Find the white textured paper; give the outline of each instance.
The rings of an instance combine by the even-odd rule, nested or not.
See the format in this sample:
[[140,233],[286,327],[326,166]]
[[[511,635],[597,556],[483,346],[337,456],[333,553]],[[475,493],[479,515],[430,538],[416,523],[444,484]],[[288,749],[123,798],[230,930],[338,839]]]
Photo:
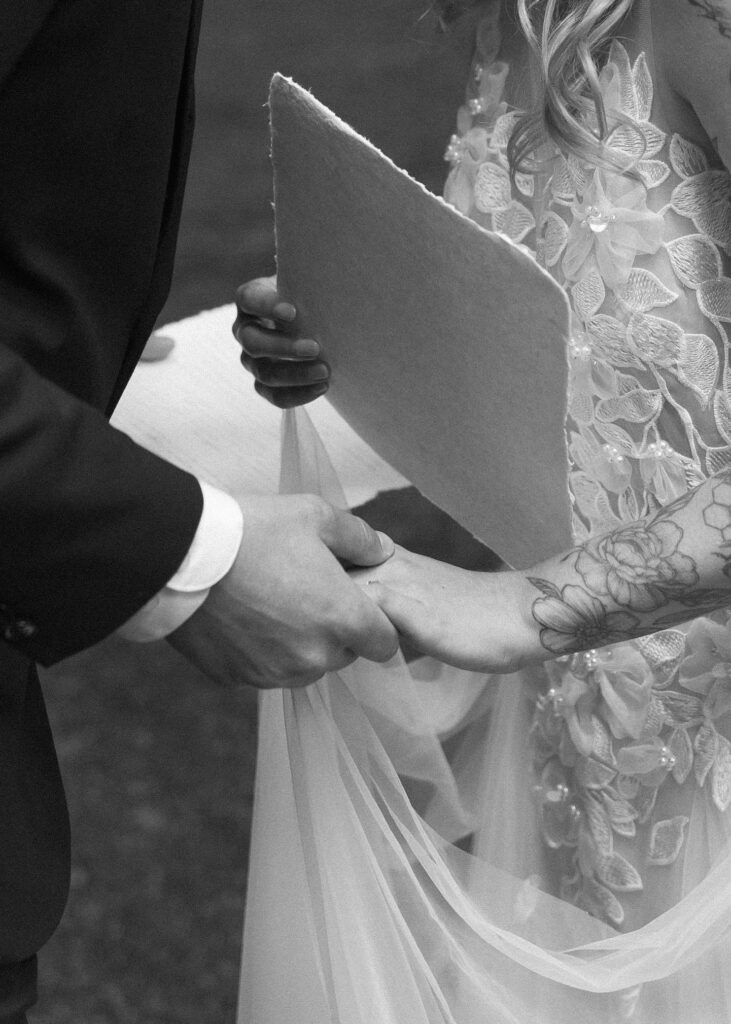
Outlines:
[[[160,330],[176,342],[171,354],[163,361],[139,364],[114,414],[112,423],[145,447],[233,494],[276,493],[279,489],[281,412],[255,393],[252,378],[239,364],[241,349],[230,330],[237,312],[234,305],[209,310]],[[378,457],[355,433],[327,401],[318,401],[311,409],[313,423],[324,442],[350,504],[357,505],[373,498],[378,491],[406,485],[406,481]]]
[[423,188],[294,82],[276,75],[270,93],[279,288],[297,306],[304,333],[320,340],[333,373],[328,399],[369,445],[428,496],[511,564],[523,567],[571,545],[564,419],[567,388],[568,301],[562,290],[529,256],[501,237],[483,230]]

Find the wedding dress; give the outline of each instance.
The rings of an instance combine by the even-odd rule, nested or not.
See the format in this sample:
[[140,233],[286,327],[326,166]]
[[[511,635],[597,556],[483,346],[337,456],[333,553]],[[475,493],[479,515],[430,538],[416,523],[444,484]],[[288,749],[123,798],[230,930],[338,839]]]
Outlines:
[[[546,595],[547,638],[557,658],[531,671],[501,678],[458,672],[428,660],[379,666],[362,662],[308,689],[263,694],[256,801],[239,1013],[240,1024],[576,1024],[728,1024],[731,1015],[731,616],[687,605],[690,621],[633,642],[612,643],[611,622],[585,654],[564,654],[586,608]],[[558,156],[546,176],[519,175],[512,190],[505,151],[516,116],[511,95],[511,63],[503,59],[494,7],[482,23],[469,94],[447,154],[452,166],[444,194],[462,213],[530,250],[567,290],[574,314],[567,438],[576,540],[599,536],[651,513],[731,463],[731,373],[727,327],[731,320],[731,175],[728,75],[731,27],[724,4],[686,3],[692,29],[714,44],[707,67],[696,67],[698,94],[682,101],[667,83],[667,29],[657,18],[680,5],[640,0],[607,57],[599,79],[606,106],[624,115],[610,141],[635,167],[633,179]],[[302,411],[287,414],[282,486],[342,498],[325,454]],[[660,549],[649,552],[682,585],[683,561]],[[731,505],[731,485],[719,481],[714,495],[720,509]],[[643,542],[639,528],[628,525],[611,543]],[[730,544],[725,516],[718,516],[719,539]]]

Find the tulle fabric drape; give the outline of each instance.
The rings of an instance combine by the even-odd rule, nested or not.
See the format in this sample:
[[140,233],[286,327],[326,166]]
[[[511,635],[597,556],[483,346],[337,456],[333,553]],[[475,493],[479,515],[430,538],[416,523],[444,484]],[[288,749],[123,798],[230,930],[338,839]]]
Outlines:
[[[254,816],[238,1024],[576,1024],[590,1021],[594,1024],[727,1024],[731,1017],[731,852],[727,831],[699,789],[692,812],[686,856],[666,884],[678,894],[670,907],[644,927],[621,934],[551,894],[551,879],[536,821],[530,749],[531,697],[540,681],[524,676],[488,677],[462,672],[425,660],[407,666],[400,657],[383,667],[363,661],[306,689],[262,692]],[[342,505],[342,489],[305,412],[298,410],[284,415],[282,490],[316,492]]]

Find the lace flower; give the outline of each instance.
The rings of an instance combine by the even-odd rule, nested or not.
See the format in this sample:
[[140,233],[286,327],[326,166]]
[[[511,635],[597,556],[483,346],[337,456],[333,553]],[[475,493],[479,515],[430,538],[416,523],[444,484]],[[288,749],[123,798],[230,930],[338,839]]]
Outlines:
[[453,135],[444,157],[453,165],[446,181],[444,191],[445,199],[466,216],[472,206],[474,182],[479,168],[488,155],[488,132],[483,128],[472,128],[463,135]]
[[687,492],[688,487],[683,465],[677,454],[665,440],[650,443],[639,462],[641,477],[646,487],[655,494],[661,505],[666,505]]
[[638,254],[651,254],[657,252],[662,242],[663,217],[647,208],[645,187],[619,174],[605,173],[597,169],[581,200],[576,200],[572,206],[573,218],[563,259],[563,270],[568,280],[577,281],[586,269],[588,259],[593,256],[602,279],[607,286],[616,290],[626,283]]
[[695,620],[689,626],[686,641],[687,654],[680,666],[679,681],[683,687],[704,697],[703,712],[705,717],[712,719],[720,717],[731,709],[731,634],[726,623],[722,624],[706,616]]
[[594,675],[603,699],[602,716],[616,738],[640,738],[645,728],[652,700],[653,674],[645,659],[636,648],[624,645],[611,652],[612,658],[598,657]]
[[536,791],[539,801],[541,828],[544,840],[550,849],[558,849],[564,846],[575,846],[578,838],[578,828],[579,814],[578,809],[572,798],[573,794],[564,769],[556,759],[551,759],[544,768]]
[[[562,679],[560,688],[552,688],[542,700],[548,702],[555,717],[562,719],[564,726],[568,731],[573,746],[582,756],[591,756],[594,745],[594,732],[593,713],[598,697],[598,688],[588,674],[582,677],[567,670]],[[565,742],[558,744],[558,750],[565,749]]]
[[577,568],[590,590],[601,596],[608,595],[620,605],[636,610],[647,611],[657,608],[667,600],[668,591],[682,590],[697,583],[698,578],[691,559],[676,550],[683,533],[677,525],[668,521],[659,521],[648,526],[642,523],[630,523],[605,536],[587,541],[577,557]]
[[658,737],[654,737],[649,743],[626,746],[619,750],[617,754],[617,765],[619,770],[623,775],[637,777],[643,786],[650,789],[657,789],[665,780],[676,764],[676,759],[670,748]]

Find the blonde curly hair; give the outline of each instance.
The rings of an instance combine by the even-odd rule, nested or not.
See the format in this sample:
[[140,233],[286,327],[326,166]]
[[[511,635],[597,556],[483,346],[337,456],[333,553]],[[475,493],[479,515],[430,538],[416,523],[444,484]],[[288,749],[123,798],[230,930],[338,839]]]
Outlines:
[[613,36],[631,10],[635,0],[436,0],[435,7],[443,24],[447,25],[471,9],[497,2],[516,16],[527,42],[535,57],[542,90],[542,99],[534,110],[527,112],[519,119],[510,141],[508,152],[512,173],[535,171],[540,165],[539,154],[548,138],[565,154],[574,154],[597,165],[624,171],[627,166],[608,144],[613,128],[626,121],[619,113],[606,111],[599,85],[598,61],[605,54]]

